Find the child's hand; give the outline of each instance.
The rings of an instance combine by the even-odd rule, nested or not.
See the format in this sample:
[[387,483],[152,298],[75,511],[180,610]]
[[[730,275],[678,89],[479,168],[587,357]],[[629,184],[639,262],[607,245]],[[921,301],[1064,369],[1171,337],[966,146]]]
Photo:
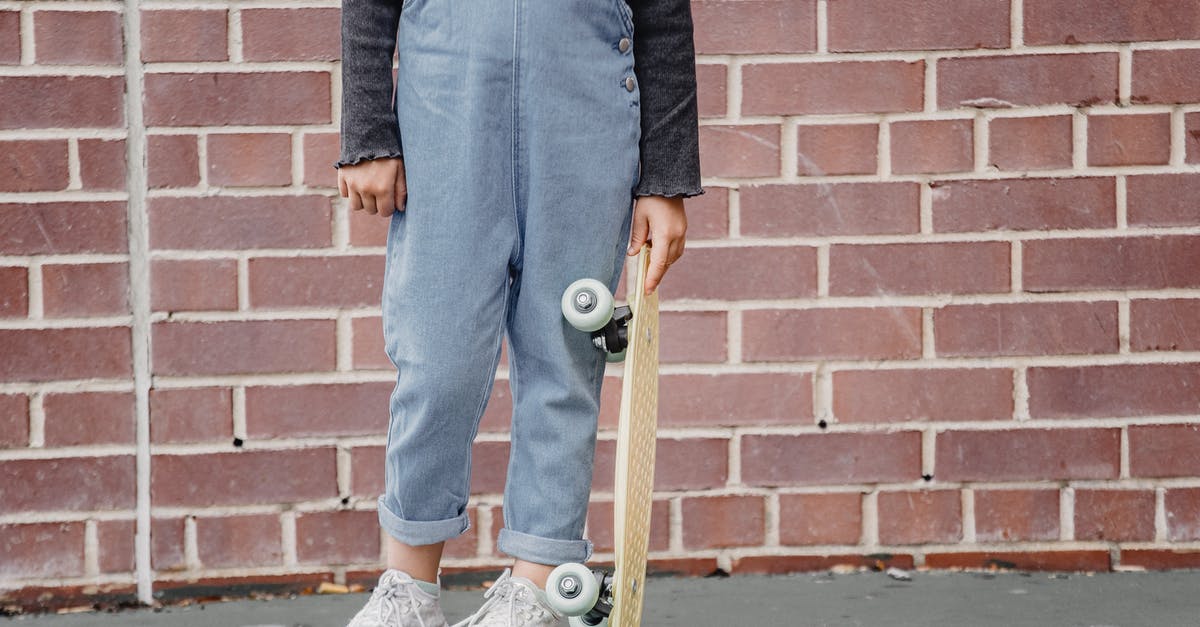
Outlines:
[[350,198],[350,205],[353,210],[361,210],[386,217],[397,211],[404,211],[407,194],[404,166],[402,158],[379,158],[360,162],[354,165],[344,165],[338,169],[338,180],[340,196]]
[[651,243],[650,262],[647,271],[645,295],[649,295],[655,290],[668,268],[673,263],[683,254],[687,224],[682,197],[642,196],[636,200],[631,231],[631,240],[627,255],[636,255],[648,239]]

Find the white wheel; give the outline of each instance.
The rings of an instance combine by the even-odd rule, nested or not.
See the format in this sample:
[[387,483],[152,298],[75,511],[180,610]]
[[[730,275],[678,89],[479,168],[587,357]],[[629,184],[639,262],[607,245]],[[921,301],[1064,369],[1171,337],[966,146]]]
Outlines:
[[585,614],[595,606],[599,593],[599,584],[595,577],[585,565],[578,563],[566,563],[556,567],[549,575],[545,589],[548,601],[553,608],[570,617],[576,617]]
[[604,284],[597,280],[585,277],[574,282],[564,291],[561,302],[561,308],[564,316],[573,327],[581,331],[590,332],[603,328],[612,317],[615,306],[614,297]]

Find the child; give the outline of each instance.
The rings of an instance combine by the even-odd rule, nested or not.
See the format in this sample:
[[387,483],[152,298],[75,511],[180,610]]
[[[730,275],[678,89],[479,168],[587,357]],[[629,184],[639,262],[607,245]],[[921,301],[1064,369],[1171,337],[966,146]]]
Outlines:
[[[482,608],[460,625],[557,625],[562,617],[546,604],[543,585],[554,565],[589,559],[593,545],[582,537],[590,491],[604,354],[563,319],[559,302],[565,287],[578,278],[595,277],[615,291],[626,259],[652,241],[648,294],[683,251],[686,227],[683,198],[701,194],[692,24],[689,0],[402,0],[343,0],[343,108],[339,187],[353,209],[390,217],[382,303],[385,350],[399,371],[391,399],[385,462],[385,492],[377,499],[380,524],[387,533],[387,570],[351,626],[446,626],[438,603],[443,542],[466,531],[472,442],[492,387],[503,336],[508,338],[509,381],[513,400],[511,448],[498,549],[516,559],[488,591]],[[391,58],[398,45],[399,70],[392,106]]]

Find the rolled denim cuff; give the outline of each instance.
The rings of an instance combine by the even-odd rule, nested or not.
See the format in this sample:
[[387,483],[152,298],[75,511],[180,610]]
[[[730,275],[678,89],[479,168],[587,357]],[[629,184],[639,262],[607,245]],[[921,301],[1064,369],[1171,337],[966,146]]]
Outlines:
[[387,505],[385,495],[380,495],[377,500],[379,521],[381,526],[390,536],[403,543],[414,546],[434,544],[459,536],[470,528],[470,521],[466,512],[452,518],[434,521],[412,521],[403,519]]
[[568,540],[546,538],[523,533],[502,527],[497,538],[497,548],[504,553],[515,558],[535,563],[555,566],[569,562],[586,562],[593,554],[593,543],[588,539]]

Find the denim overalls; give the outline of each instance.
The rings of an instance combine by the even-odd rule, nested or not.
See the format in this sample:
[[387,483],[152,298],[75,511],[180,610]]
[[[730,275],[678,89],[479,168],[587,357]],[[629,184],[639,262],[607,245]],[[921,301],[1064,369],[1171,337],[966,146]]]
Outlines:
[[378,507],[381,526],[397,540],[414,545],[437,543],[466,532],[471,446],[492,387],[503,337],[507,335],[513,412],[512,441],[498,549],[513,557],[549,565],[589,559],[593,545],[582,537],[590,489],[604,357],[587,334],[570,327],[559,310],[562,292],[575,278],[592,277],[615,289],[623,269],[639,167],[640,107],[634,68],[632,13],[625,0],[406,0],[398,33],[399,64],[396,101],[408,188],[407,210],[392,215],[389,231],[382,306],[386,351],[398,370],[386,448],[386,488]]

